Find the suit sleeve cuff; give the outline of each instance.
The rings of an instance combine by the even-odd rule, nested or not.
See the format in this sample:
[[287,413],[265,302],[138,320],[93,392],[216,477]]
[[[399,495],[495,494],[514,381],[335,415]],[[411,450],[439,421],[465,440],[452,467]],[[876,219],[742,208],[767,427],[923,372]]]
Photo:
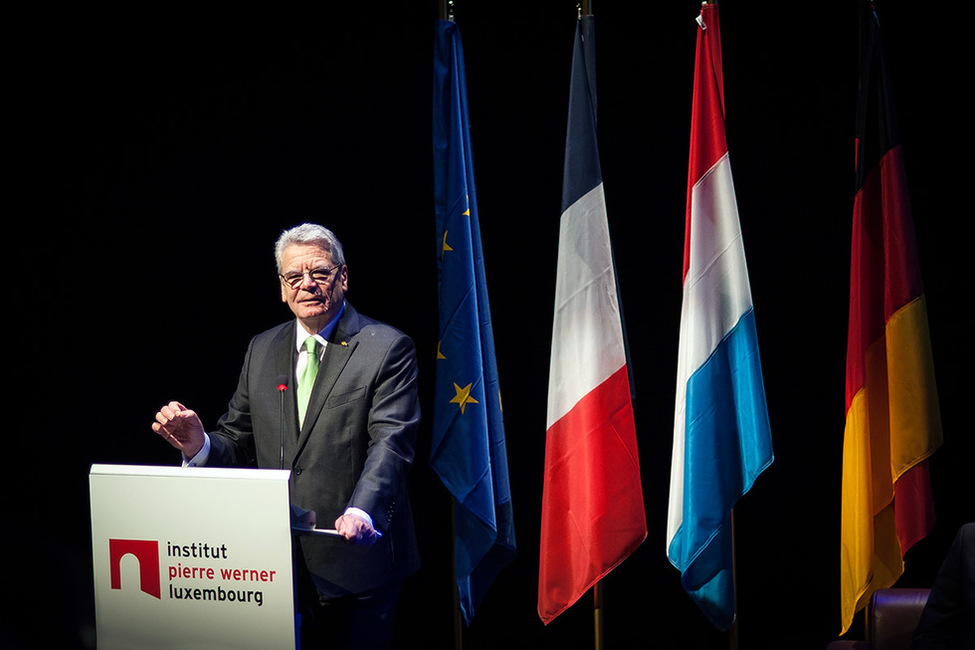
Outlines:
[[344,514],[357,516],[367,521],[371,527],[375,530],[378,537],[382,537],[382,533],[375,527],[372,517],[362,509],[354,507],[348,507]]
[[184,467],[192,467],[203,466],[207,463],[211,448],[210,436],[204,432],[204,442],[203,446],[197,454],[192,459],[187,459],[184,454],[182,465]]

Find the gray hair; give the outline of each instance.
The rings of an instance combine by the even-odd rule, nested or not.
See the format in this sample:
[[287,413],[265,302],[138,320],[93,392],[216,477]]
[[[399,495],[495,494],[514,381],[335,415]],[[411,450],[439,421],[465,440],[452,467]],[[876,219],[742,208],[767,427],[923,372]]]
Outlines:
[[344,251],[340,242],[332,231],[318,224],[305,223],[286,230],[281,233],[275,244],[274,254],[278,273],[282,273],[282,260],[284,250],[291,245],[300,244],[319,244],[329,251],[333,263],[339,266],[345,265]]

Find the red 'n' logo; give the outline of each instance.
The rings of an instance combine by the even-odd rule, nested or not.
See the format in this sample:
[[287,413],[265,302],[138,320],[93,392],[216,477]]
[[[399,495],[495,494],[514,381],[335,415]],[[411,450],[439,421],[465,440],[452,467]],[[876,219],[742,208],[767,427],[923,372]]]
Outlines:
[[158,541],[150,540],[139,540],[109,539],[111,582],[111,589],[121,589],[120,563],[124,556],[131,554],[137,559],[140,569],[140,589],[144,592],[157,598],[161,598]]

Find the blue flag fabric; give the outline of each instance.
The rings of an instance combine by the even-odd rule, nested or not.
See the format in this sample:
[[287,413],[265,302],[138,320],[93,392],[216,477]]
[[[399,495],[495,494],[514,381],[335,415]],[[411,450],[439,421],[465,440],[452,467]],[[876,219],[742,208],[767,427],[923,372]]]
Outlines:
[[433,128],[436,230],[438,263],[439,326],[431,466],[454,498],[455,568],[461,614],[468,625],[483,596],[502,568],[515,558],[515,542],[498,376],[477,213],[462,46],[458,27],[451,21],[438,20],[435,26]]
[[583,196],[602,183],[597,140],[597,114],[595,43],[595,26],[593,15],[579,17],[576,27],[572,64],[572,82],[570,86],[569,111],[563,177],[563,191],[561,209],[563,214]]

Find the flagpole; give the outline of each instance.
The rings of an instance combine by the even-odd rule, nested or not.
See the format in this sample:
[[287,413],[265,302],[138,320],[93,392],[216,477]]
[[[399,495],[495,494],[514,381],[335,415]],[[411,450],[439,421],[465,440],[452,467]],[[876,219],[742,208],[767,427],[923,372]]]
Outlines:
[[456,498],[451,494],[451,550],[453,610],[454,644],[455,650],[462,650],[463,646],[463,627],[462,618],[460,612],[460,599],[459,588],[457,578],[456,543]]
[[[598,580],[593,587],[593,611],[594,633],[594,650],[603,650],[604,646],[604,618],[603,595],[604,589],[603,580]],[[591,0],[581,0],[581,2],[577,3],[578,17],[587,16],[591,15]]]
[[735,529],[735,510],[732,506],[731,515],[731,533],[732,555],[731,561],[732,571],[732,578],[734,605],[735,618],[729,631],[729,646],[730,650],[738,650],[738,618],[737,614],[738,610],[737,604],[738,600],[737,583],[736,556]]
[[[451,575],[454,645],[455,650],[463,650],[463,625],[460,610],[460,600],[459,587],[457,578],[456,543],[456,498],[451,494],[450,498],[451,508],[451,533],[450,537],[451,551],[451,563],[452,571]],[[438,19],[443,20],[453,20],[453,14],[452,10],[453,0],[441,0],[438,4]]]
[[[603,608],[603,585],[602,580],[595,582],[593,589],[593,610],[594,632],[594,650],[602,650],[604,646],[603,627],[603,621],[604,617]],[[591,15],[591,0],[582,0],[577,5],[579,18],[587,15]]]
[[603,631],[603,585],[602,580],[596,582],[593,588],[594,602],[594,646],[595,650],[602,650],[604,646]]
[[[604,619],[603,596],[604,588],[602,579],[595,583],[593,590],[593,605],[594,609],[593,613],[594,629],[594,650],[603,650],[604,646]],[[591,0],[581,0],[579,7],[579,17],[591,15]]]
[[[450,541],[451,545],[452,587],[454,646],[455,650],[463,650],[463,625],[460,610],[460,600],[459,587],[457,579],[457,566],[456,549],[457,545],[456,524],[456,498],[451,494],[450,498],[451,506],[451,530]],[[453,20],[453,13],[452,8],[453,0],[442,0],[439,4],[440,20]]]
[[[452,493],[450,497],[451,507],[451,533],[450,537],[451,549],[451,563],[452,571],[451,578],[452,590],[454,646],[456,650],[462,650],[463,644],[462,622],[460,612],[460,601],[459,588],[457,580],[456,543],[456,500]],[[438,5],[439,20],[452,20],[452,8],[453,0],[441,0]]]

